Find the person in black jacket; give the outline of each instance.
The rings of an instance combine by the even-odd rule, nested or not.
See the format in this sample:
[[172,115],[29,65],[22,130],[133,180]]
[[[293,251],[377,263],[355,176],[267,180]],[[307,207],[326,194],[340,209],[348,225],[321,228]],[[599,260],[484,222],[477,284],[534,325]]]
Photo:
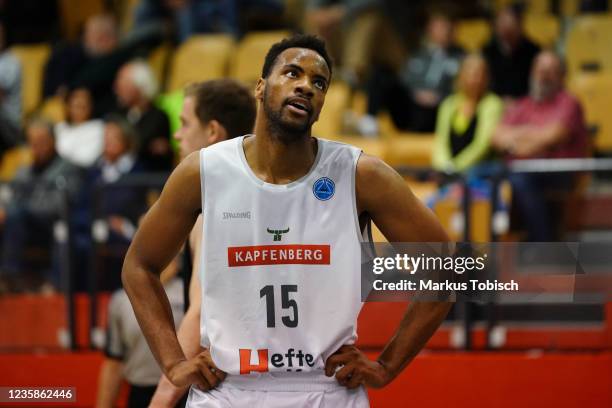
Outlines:
[[137,157],[147,171],[160,172],[168,172],[172,169],[174,158],[170,143],[170,126],[168,116],[153,104],[153,99],[157,93],[157,82],[150,67],[145,61],[136,60],[123,65],[117,75],[114,88],[118,103],[120,107],[119,112],[136,130],[138,146]]
[[508,6],[499,11],[495,21],[495,34],[491,41],[484,47],[483,53],[488,63],[491,79],[491,91],[502,97],[516,99],[527,95],[529,88],[529,80],[532,63],[541,49],[525,35],[522,23],[522,14],[520,8],[513,6]]

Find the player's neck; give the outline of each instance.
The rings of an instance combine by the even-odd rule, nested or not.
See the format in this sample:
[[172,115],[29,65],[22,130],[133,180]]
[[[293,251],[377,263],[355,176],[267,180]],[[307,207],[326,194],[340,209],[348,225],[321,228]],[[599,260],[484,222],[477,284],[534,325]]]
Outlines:
[[284,143],[256,125],[255,136],[245,139],[243,147],[248,164],[257,177],[266,182],[274,184],[287,184],[299,179],[308,173],[315,160],[318,146],[316,140],[308,134],[290,143]]

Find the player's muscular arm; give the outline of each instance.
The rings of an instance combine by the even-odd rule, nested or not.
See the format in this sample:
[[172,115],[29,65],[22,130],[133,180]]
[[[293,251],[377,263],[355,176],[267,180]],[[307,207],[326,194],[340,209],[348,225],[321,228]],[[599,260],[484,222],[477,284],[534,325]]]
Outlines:
[[[201,289],[199,275],[200,256],[201,252],[202,222],[202,215],[197,220],[197,221],[190,235],[189,242],[193,256],[193,267],[189,290],[189,307],[178,329],[177,336],[186,358],[192,358],[203,352],[209,354],[208,350],[203,351],[200,346],[200,319],[201,297]],[[186,387],[176,387],[168,380],[166,376],[162,376],[155,393],[150,404],[150,408],[174,406],[186,391]],[[224,377],[224,373],[220,374]]]
[[[357,165],[356,188],[358,213],[367,212],[381,231],[390,242],[447,242],[449,238],[431,211],[426,208],[412,193],[400,175],[380,160],[363,154]],[[351,389],[362,384],[371,387],[381,387],[391,382],[419,352],[441,323],[450,309],[451,304],[446,302],[412,302],[394,335],[387,344],[376,362],[370,360],[354,346],[344,346],[326,361],[326,373],[332,376],[338,366],[344,366],[335,374],[338,381]]]
[[211,361],[204,356],[199,355],[187,362],[176,335],[170,304],[159,278],[160,273],[176,255],[194,224],[201,206],[200,199],[199,153],[196,152],[187,157],[176,169],[169,178],[159,199],[144,217],[125,258],[122,275],[122,280],[133,307],[140,326],[154,355],[166,376],[177,386],[196,384],[205,390],[219,381],[210,371]]

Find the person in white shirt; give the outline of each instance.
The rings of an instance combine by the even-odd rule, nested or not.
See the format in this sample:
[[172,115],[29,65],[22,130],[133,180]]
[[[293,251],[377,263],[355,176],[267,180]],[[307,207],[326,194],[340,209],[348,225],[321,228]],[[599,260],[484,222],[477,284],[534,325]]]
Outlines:
[[66,100],[66,121],[58,123],[55,127],[56,141],[56,150],[61,157],[75,165],[82,167],[89,167],[99,158],[103,150],[104,128],[104,124],[102,120],[92,118],[93,104],[91,93],[85,88],[78,88],[71,91]]

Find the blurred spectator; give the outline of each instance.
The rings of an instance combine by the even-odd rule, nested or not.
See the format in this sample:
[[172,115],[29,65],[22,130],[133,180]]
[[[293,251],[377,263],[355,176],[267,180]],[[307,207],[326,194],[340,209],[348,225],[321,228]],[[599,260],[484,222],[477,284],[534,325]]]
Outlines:
[[173,164],[173,151],[170,144],[170,125],[169,120],[165,113],[153,104],[153,99],[157,93],[157,84],[153,72],[147,63],[142,61],[136,61],[124,65],[118,73],[114,87],[118,102],[121,108],[120,112],[131,124],[136,129],[138,149],[137,155],[141,164],[149,171],[171,171]]
[[[11,201],[0,210],[0,223],[3,227],[3,248],[2,271],[15,277],[24,271],[26,248],[35,247],[51,248],[54,222],[59,219],[67,204],[75,198],[80,186],[80,171],[56,154],[52,124],[41,120],[34,120],[25,128],[28,145],[32,152],[33,161],[31,165],[20,169],[12,182],[14,193]],[[55,285],[59,284],[57,275],[51,278]]]
[[[127,408],[139,408],[148,406],[161,376],[161,371],[149,347],[136,319],[129,300],[125,291],[121,288],[112,295],[108,308],[108,322],[105,351],[106,357],[100,370],[96,408],[111,408],[116,406],[121,385],[124,378],[130,385]],[[177,263],[175,259],[161,274],[160,278],[169,300],[175,326],[178,326],[183,316],[183,283],[177,276]]]
[[501,116],[503,107],[501,99],[493,93],[488,92],[488,74],[486,62],[480,55],[470,55],[463,61],[457,83],[457,92],[446,98],[443,102],[438,113],[434,148],[432,160],[434,168],[443,171],[465,171],[486,159],[490,152],[490,144],[491,138]]
[[437,109],[442,100],[452,92],[453,81],[459,69],[460,61],[464,54],[463,50],[454,44],[453,39],[454,24],[448,16],[440,14],[434,14],[429,17],[424,43],[419,50],[405,61],[398,77],[386,68],[379,67],[374,70],[368,88],[368,114],[359,121],[359,132],[366,134],[377,134],[376,116],[381,109],[387,108],[396,127],[400,129],[421,132],[433,132],[435,125]]
[[46,66],[43,90],[44,97],[52,96],[58,94],[62,96],[66,94],[70,84],[90,63],[95,63],[97,58],[111,54],[118,47],[118,33],[116,24],[112,16],[102,15],[89,17],[85,24],[81,44],[66,44],[58,46],[53,52]]
[[66,98],[66,121],[58,123],[55,127],[56,141],[56,147],[57,151],[60,156],[73,164],[83,167],[89,167],[96,161],[102,152],[103,144],[103,137],[104,125],[102,120],[96,119],[92,119],[93,109],[93,102],[90,92],[85,88],[78,88],[71,91]]
[[[106,119],[104,129],[104,145],[102,155],[87,172],[79,200],[72,213],[72,224],[74,232],[75,265],[87,265],[88,255],[92,249],[91,235],[93,222],[101,220],[102,241],[106,248],[115,248],[106,252],[105,259],[100,259],[104,264],[104,275],[102,285],[106,290],[113,290],[120,286],[120,272],[124,253],[136,229],[138,219],[146,210],[145,190],[126,185],[120,185],[119,182],[132,175],[142,172],[143,168],[138,162],[134,153],[136,134],[131,125],[122,117],[110,114]],[[76,282],[78,286],[84,282]]]
[[533,61],[541,49],[526,36],[523,27],[522,14],[520,8],[516,6],[508,6],[499,11],[494,24],[495,34],[491,41],[484,47],[483,53],[488,62],[491,75],[491,88],[493,92],[502,97],[517,98],[525,96],[528,92],[529,86],[529,76]]
[[22,90],[21,79],[22,75],[20,62],[12,53],[5,48],[5,36],[4,25],[0,21],[0,157],[5,150],[17,144],[20,139],[20,130],[22,102],[21,97]]
[[[93,188],[99,185],[112,185],[128,175],[137,173],[143,170],[134,153],[136,137],[134,130],[123,118],[112,115],[105,120],[104,137],[104,147],[102,156],[89,171],[86,179],[88,187]],[[93,203],[97,208],[98,214],[107,219],[111,232],[124,239],[131,240],[137,221],[144,211],[145,202],[142,194],[130,187],[109,188]]]
[[72,89],[78,87],[86,87],[90,90],[96,103],[94,116],[101,117],[115,109],[115,98],[112,86],[119,68],[138,54],[145,53],[158,44],[161,38],[156,31],[148,31],[136,36],[131,36],[119,42],[117,22],[111,15],[94,15],[87,20],[81,44],[60,45],[53,52],[45,69],[44,96],[64,95],[67,89]]
[[[538,158],[574,158],[587,156],[587,132],[582,109],[577,99],[564,90],[565,66],[559,56],[549,51],[544,51],[537,56],[532,70],[529,96],[524,98],[508,110],[496,131],[492,141],[495,148],[507,154],[509,159]],[[555,236],[551,218],[547,209],[547,198],[551,192],[567,192],[573,187],[574,178],[564,173],[525,173],[512,175],[510,179],[513,189],[513,200],[528,230],[528,241],[552,241]]]

